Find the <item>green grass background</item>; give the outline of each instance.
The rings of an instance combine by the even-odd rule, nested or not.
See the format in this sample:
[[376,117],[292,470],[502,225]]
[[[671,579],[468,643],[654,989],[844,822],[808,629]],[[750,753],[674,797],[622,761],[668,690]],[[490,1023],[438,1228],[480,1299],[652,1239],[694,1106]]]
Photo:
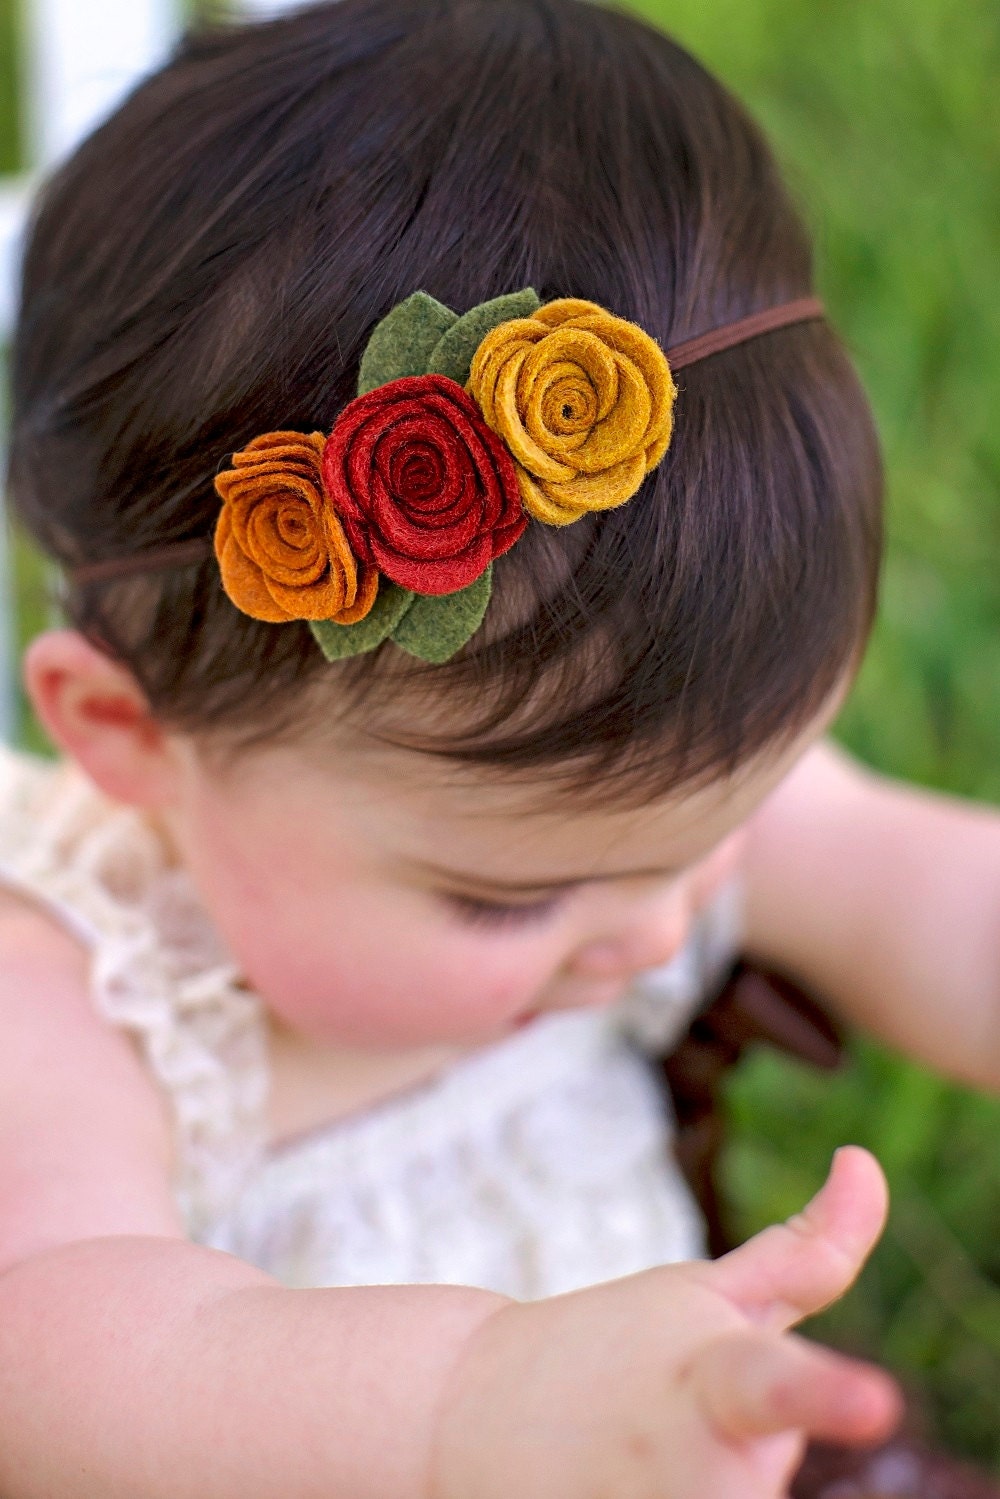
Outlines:
[[[994,0],[635,0],[635,8],[675,34],[742,96],[768,128],[816,234],[819,288],[853,351],[876,408],[888,461],[890,542],[880,619],[866,663],[836,733],[875,767],[933,786],[1000,802],[1000,144],[1000,9]],[[824,1335],[870,1352],[901,1373],[923,1405],[928,1426],[952,1447],[1000,1470],[1000,1103],[952,1086],[861,1041],[848,1071],[832,1081],[766,1055],[746,1064],[731,1088],[732,1140],[725,1163],[727,1191],[745,1233],[796,1210],[821,1180],[835,1145],[853,1139],[874,1148],[888,1171],[895,1201],[890,1226],[858,1289],[813,1327]],[[13,0],[0,0],[0,170],[21,162],[14,103]],[[44,621],[38,564],[18,548],[22,638]],[[25,740],[40,742],[26,719]]]

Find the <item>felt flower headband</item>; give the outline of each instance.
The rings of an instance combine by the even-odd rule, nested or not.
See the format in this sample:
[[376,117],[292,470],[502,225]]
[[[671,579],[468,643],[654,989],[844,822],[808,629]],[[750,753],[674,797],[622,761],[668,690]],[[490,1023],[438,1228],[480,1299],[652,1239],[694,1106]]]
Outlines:
[[[357,396],[339,414],[329,434],[279,430],[253,438],[214,480],[222,503],[213,542],[224,590],[240,611],[268,622],[306,621],[330,661],[375,649],[387,639],[427,662],[445,662],[479,629],[491,595],[493,561],[515,545],[532,519],[551,525],[566,525],[591,512],[617,507],[632,497],[669,447],[676,388],[671,371],[778,326],[823,316],[823,306],[811,297],[766,310],[663,352],[646,331],[588,301],[566,298],[542,305],[535,291],[528,289],[491,300],[460,316],[420,290],[395,307],[374,329],[361,362]],[[166,566],[205,555],[200,539],[74,569],[75,582]]]

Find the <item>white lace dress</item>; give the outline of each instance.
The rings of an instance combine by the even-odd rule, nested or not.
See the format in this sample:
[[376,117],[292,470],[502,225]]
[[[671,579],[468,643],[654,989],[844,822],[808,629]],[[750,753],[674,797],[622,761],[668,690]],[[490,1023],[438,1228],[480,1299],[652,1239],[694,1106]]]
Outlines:
[[647,975],[623,1004],[609,1011],[564,1012],[540,1018],[499,1043],[475,1052],[442,1075],[366,1110],[282,1143],[267,1138],[268,1050],[262,1003],[241,981],[184,872],[168,864],[161,842],[139,813],[106,800],[74,767],[24,756],[0,745],[0,882],[50,909],[89,949],[93,1002],[104,1019],[132,1036],[171,1109],[175,1127],[175,1193],[191,1239],[236,1254],[291,1286],[429,1282],[471,1284],[526,1299],[555,1293],[704,1252],[700,1217],[672,1156],[670,1115],[643,1051],[667,1052],[726,967],[736,946],[735,891],[716,902],[676,961]]

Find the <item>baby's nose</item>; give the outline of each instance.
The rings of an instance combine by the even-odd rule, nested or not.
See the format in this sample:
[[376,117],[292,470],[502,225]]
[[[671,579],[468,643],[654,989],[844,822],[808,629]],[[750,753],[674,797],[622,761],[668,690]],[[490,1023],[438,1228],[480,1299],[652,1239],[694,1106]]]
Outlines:
[[573,953],[567,965],[567,970],[572,976],[589,979],[627,979],[638,973],[666,964],[682,948],[690,923],[690,906],[686,894],[673,896],[665,901],[651,902],[630,918],[626,916],[585,940]]

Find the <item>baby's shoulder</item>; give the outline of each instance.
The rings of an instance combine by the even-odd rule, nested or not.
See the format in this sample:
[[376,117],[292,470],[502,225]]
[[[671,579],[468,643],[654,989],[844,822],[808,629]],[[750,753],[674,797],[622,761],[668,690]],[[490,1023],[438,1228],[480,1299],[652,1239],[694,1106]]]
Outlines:
[[0,887],[0,1130],[9,1117],[9,1103],[28,1092],[37,1097],[39,1114],[48,1102],[56,1103],[64,1095],[57,1080],[72,1073],[84,1079],[87,1092],[101,1093],[109,1072],[118,1066],[109,1059],[122,1057],[123,1042],[94,1007],[89,974],[90,956],[86,946],[53,913],[29,894]]
[[47,974],[53,979],[73,979],[78,981],[81,991],[86,994],[86,953],[83,945],[52,912],[39,903],[29,891],[13,888],[0,883],[0,993],[6,993],[12,988],[14,976],[26,971],[36,978]]
[[0,1202],[0,1268],[43,1248],[71,1239],[109,1233],[177,1231],[169,1194],[170,1133],[162,1102],[126,1038],[101,1021],[90,999],[85,948],[51,914],[19,895],[0,889]]

